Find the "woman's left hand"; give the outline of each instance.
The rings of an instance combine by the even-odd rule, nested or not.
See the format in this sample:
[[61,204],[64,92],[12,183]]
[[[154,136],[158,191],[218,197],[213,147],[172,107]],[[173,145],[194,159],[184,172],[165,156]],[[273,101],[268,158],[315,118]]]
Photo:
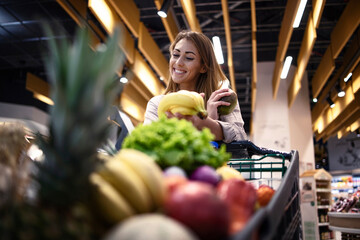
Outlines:
[[194,127],[201,131],[204,127],[205,127],[209,128],[212,133],[214,134],[215,138],[215,140],[221,140],[224,138],[221,126],[218,122],[208,117],[202,120],[199,116],[195,115],[191,116],[192,115],[183,115],[179,113],[172,114],[171,112],[166,112],[167,118],[171,118],[175,117],[179,119],[184,119],[190,122],[194,125]]
[[223,88],[225,89],[219,89],[213,92],[207,102],[207,109],[208,117],[209,117],[215,120],[218,120],[219,117],[218,112],[218,107],[222,105],[228,106],[231,104],[229,103],[224,101],[220,101],[221,98],[225,96],[230,96],[232,91],[232,90],[228,88]]
[[166,112],[167,117],[170,118],[175,118],[173,117],[180,119],[184,119],[193,123],[194,126],[199,130],[201,130],[203,128],[203,124],[200,122],[204,121],[201,119],[196,115],[183,115],[179,113],[176,113],[174,114],[170,112]]

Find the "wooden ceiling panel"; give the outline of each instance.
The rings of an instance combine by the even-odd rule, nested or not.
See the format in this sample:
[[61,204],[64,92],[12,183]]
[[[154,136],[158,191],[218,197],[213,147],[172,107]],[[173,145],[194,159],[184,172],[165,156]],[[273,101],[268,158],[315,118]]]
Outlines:
[[325,84],[327,80],[331,75],[333,71],[335,68],[335,64],[333,56],[331,51],[331,47],[328,47],[324,54],[318,67],[312,80],[312,93],[313,97],[317,97],[320,93],[321,90]]
[[288,105],[290,108],[300,90],[301,86],[301,82],[305,72],[306,67],[308,63],[316,38],[316,31],[314,25],[313,19],[312,18],[312,14],[310,14],[308,19],[307,24],[301,46],[299,52],[297,60],[297,69],[291,84],[288,90]]
[[111,4],[115,10],[117,12],[128,27],[132,33],[136,38],[139,36],[140,16],[140,12],[135,3],[133,0],[108,0]]
[[159,76],[163,78],[167,84],[169,72],[169,67],[167,59],[164,56],[158,46],[149,33],[147,29],[143,23],[141,21],[140,25],[140,29],[138,43],[138,47],[139,49],[144,55],[150,63],[151,65],[159,75]]
[[360,23],[360,0],[350,0],[336,25],[331,34],[331,45],[334,58],[337,58],[345,45],[359,25]]
[[132,71],[144,84],[151,92],[153,96],[158,95],[162,93],[164,89],[164,87],[160,82],[149,66],[138,51],[135,51],[135,59],[134,64],[130,65],[130,67]]
[[198,20],[196,14],[196,8],[193,0],[180,0],[182,7],[191,30],[193,31],[200,32],[201,32],[201,28]]
[[313,0],[312,3],[312,14],[314,23],[314,27],[317,28],[319,27],[320,22],[321,18],[325,5],[326,0]]

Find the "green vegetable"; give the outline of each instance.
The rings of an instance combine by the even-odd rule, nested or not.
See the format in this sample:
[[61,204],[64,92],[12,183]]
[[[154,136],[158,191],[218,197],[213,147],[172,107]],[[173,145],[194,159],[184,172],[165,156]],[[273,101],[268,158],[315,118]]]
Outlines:
[[206,128],[200,131],[195,128],[192,123],[185,120],[179,120],[175,118],[168,119],[163,115],[158,120],[146,125],[139,124],[124,140],[122,148],[131,148],[139,150],[153,157],[160,167],[163,169],[170,166],[178,166],[184,169],[185,171],[190,172],[202,165],[208,165],[216,168],[221,166],[230,159],[230,154],[226,152],[225,146],[223,144],[217,151],[210,143],[214,138],[210,130]]

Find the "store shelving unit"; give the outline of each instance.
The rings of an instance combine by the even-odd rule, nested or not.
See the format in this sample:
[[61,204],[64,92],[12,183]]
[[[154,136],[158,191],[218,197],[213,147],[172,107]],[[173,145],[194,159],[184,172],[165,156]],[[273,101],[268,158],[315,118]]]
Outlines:
[[335,201],[339,198],[342,197],[346,198],[350,195],[354,193],[360,186],[360,177],[359,175],[347,174],[343,174],[341,175],[333,176],[331,184],[332,193],[333,201]]
[[303,231],[304,240],[308,239],[325,240],[333,239],[333,232],[329,228],[329,222],[328,213],[331,207],[332,201],[331,184],[332,176],[328,172],[323,169],[317,169],[304,172],[300,177],[301,197],[301,204]]

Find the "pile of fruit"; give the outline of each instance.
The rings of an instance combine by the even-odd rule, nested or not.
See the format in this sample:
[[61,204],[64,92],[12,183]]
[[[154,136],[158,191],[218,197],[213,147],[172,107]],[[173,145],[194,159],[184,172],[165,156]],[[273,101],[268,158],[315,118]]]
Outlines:
[[90,177],[94,188],[93,196],[99,212],[104,220],[115,226],[106,239],[170,239],[176,235],[185,237],[179,239],[225,239],[232,234],[242,230],[257,209],[268,204],[275,190],[264,184],[257,189],[250,183],[244,180],[238,171],[227,166],[222,166],[216,169],[207,165],[196,168],[189,176],[182,168],[175,166],[161,169],[152,158],[137,150],[129,149],[123,149],[113,156],[104,156],[104,164]]
[[[193,134],[202,134],[188,122],[184,120],[162,118],[158,121],[148,125],[137,127],[124,141],[124,148],[112,156],[101,155],[103,162],[90,177],[94,190],[94,199],[101,213],[101,217],[113,226],[112,231],[108,234],[107,239],[169,239],[180,233],[180,239],[226,239],[244,228],[256,210],[268,204],[275,191],[270,186],[262,185],[257,189],[243,178],[240,172],[228,166],[222,161],[208,161],[198,162],[197,155],[206,153],[220,158],[219,151],[213,148],[208,141],[203,143],[204,152],[198,151],[193,152],[191,157],[184,157],[177,161],[166,156],[158,157],[151,157],[143,152],[149,153],[154,156],[161,150],[152,148],[152,153],[139,143],[144,136],[148,136],[146,143],[153,142],[153,138],[147,135],[148,130],[157,139],[164,142],[159,147],[167,145],[181,134],[182,128],[178,125],[185,125],[185,129],[193,131]],[[169,136],[156,134],[163,128],[172,129]],[[189,140],[188,145],[192,138],[191,134],[182,136],[183,141]],[[174,144],[171,151],[175,152],[179,151],[178,144]],[[137,136],[137,130],[142,133],[142,138]],[[130,145],[138,148],[126,148]]]

